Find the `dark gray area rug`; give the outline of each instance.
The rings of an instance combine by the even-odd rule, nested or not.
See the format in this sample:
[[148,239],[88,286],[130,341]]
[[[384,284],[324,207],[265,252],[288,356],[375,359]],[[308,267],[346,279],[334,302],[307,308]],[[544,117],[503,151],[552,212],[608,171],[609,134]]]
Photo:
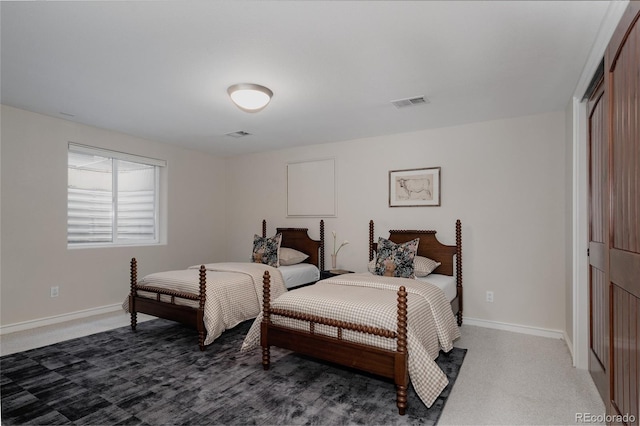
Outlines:
[[196,332],[175,322],[158,319],[138,324],[137,333],[125,327],[7,356],[0,358],[0,383],[2,424],[149,425],[197,425],[230,424],[241,425],[358,424],[371,425],[410,424],[421,425],[436,424],[466,354],[466,349],[455,348],[448,354],[441,353],[437,361],[449,378],[450,384],[429,410],[419,399],[413,388],[409,389],[407,414],[399,417],[395,403],[395,387],[392,382],[348,369],[314,360],[273,347],[270,371],[262,370],[260,349],[242,354],[238,351],[252,321],[245,322],[226,332],[203,352],[198,350]]

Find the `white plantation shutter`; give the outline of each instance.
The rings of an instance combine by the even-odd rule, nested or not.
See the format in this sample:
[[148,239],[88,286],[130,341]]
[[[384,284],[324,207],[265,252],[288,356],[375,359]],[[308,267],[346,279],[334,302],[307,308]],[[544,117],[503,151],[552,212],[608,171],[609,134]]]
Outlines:
[[101,243],[112,242],[113,227],[112,218],[112,197],[111,192],[94,190],[80,189],[69,187],[68,192],[68,244],[83,243]]
[[68,156],[68,246],[143,244],[158,243],[159,178],[160,168],[166,165],[165,161],[69,143]]

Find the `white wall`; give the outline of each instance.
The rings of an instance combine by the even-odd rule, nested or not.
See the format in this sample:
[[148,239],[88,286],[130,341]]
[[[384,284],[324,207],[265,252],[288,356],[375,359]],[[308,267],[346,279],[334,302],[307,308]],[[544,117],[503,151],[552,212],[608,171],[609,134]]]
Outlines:
[[[442,242],[452,245],[455,241],[454,224],[459,217],[463,225],[463,242],[465,301],[465,317],[561,331],[565,328],[567,205],[565,130],[565,111],[479,123],[461,126],[290,149],[236,157],[228,160],[228,193],[227,204],[228,248],[230,260],[248,260],[252,235],[259,232],[259,223],[262,218],[268,219],[268,233],[273,234],[277,226],[309,227],[311,236],[318,238],[318,219],[286,219],[286,162],[336,157],[338,191],[338,217],[325,219],[327,237],[336,229],[339,240],[347,239],[352,242],[340,252],[337,266],[363,272],[366,268],[369,218],[376,222],[376,236],[388,236],[388,229],[436,229]],[[442,166],[442,207],[388,208],[388,171],[393,170]],[[484,302],[487,290],[495,292],[495,303]],[[326,252],[327,259],[333,247],[329,237]]]
[[[338,218],[326,218],[327,258],[332,248],[331,230],[337,230],[339,242],[347,238],[352,243],[341,250],[337,266],[363,272],[367,260],[368,220],[376,220],[376,236],[387,236],[389,228],[437,228],[440,240],[448,244],[455,243],[454,222],[458,217],[463,223],[465,317],[552,330],[565,330],[567,319],[567,208],[565,111],[410,133],[304,147],[223,159],[196,152],[2,106],[1,205],[1,325],[5,325],[121,303],[128,291],[128,261],[133,255],[139,258],[140,274],[183,267],[205,261],[249,259],[253,233],[260,233],[262,218],[268,219],[268,234],[274,234],[276,226],[309,226],[312,237],[319,237],[318,218],[286,219],[286,162],[336,157],[337,176]],[[68,250],[66,244],[66,154],[69,141],[168,160],[168,245],[150,247]],[[442,207],[388,208],[388,171],[393,170],[442,166]],[[49,290],[52,285],[60,285],[60,297],[49,298]],[[487,290],[495,292],[495,303],[484,302]]]
[[[1,303],[0,324],[6,325],[122,303],[129,291],[129,258],[137,256],[140,274],[185,267],[207,261],[225,260],[225,211],[226,185],[225,160],[206,154],[82,125],[9,107],[1,106],[1,186]],[[70,141],[83,144],[167,160],[167,244],[147,247],[78,249],[67,249],[66,235],[67,219],[67,145]],[[50,298],[50,286],[59,286],[60,297]]]

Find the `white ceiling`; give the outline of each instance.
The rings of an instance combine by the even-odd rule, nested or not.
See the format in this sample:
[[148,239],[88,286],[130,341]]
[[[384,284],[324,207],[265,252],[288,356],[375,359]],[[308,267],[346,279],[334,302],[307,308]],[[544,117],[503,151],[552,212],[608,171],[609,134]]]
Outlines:
[[[605,1],[354,1],[313,1],[35,2],[1,2],[1,100],[3,104],[158,141],[173,143],[223,156],[352,139],[562,110],[570,100],[609,3]],[[232,104],[226,92],[227,86],[244,81],[268,86],[275,94],[270,104],[260,113],[244,113]],[[424,95],[430,100],[430,104],[397,110],[389,101]],[[253,135],[237,139],[224,134],[243,130]]]

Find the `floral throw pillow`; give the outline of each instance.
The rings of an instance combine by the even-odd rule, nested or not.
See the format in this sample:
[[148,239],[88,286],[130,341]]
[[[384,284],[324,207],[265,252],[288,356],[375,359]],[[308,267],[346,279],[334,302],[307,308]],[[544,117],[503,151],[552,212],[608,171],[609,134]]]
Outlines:
[[[432,273],[435,269],[441,265],[441,262],[437,262],[429,258],[424,257],[416,255],[414,259],[414,273],[416,277],[423,277],[427,276]],[[368,263],[368,271],[373,274],[375,274],[376,264],[376,260],[375,258]],[[282,258],[281,263],[282,265]]]
[[419,242],[419,238],[401,244],[397,244],[384,238],[380,237],[378,241],[375,274],[385,276],[411,278],[415,278],[414,269],[414,260]]
[[261,237],[257,235],[254,235],[253,248],[251,262],[258,263],[266,264],[273,267],[279,267],[278,256],[282,237],[282,233],[278,233],[273,237]]

